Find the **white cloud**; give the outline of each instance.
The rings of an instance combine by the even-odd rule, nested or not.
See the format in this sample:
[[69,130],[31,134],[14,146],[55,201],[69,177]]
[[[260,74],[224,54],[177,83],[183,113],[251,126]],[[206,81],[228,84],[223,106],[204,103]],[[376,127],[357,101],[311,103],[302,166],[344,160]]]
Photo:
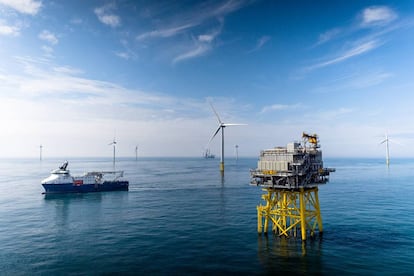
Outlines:
[[393,74],[385,72],[375,72],[377,73],[372,73],[364,76],[360,76],[355,79],[351,84],[353,87],[358,88],[363,88],[375,86],[382,83],[393,76]]
[[136,57],[137,56],[133,53],[129,51],[127,52],[123,51],[125,52],[115,52],[115,55],[119,57],[120,58],[127,60],[135,59]]
[[[174,36],[201,25],[206,22],[213,19],[218,20],[222,23],[223,18],[227,15],[241,8],[246,5],[249,1],[237,1],[229,0],[221,3],[209,5],[202,3],[191,8],[190,11],[186,10],[181,10],[178,14],[174,14],[174,17],[164,17],[154,21],[163,23],[153,29],[137,36],[137,40],[142,40],[152,38],[165,38]],[[204,39],[208,39],[206,36]]]
[[70,21],[70,23],[75,25],[79,25],[83,23],[83,20],[80,18],[72,18]]
[[176,63],[185,60],[201,56],[211,49],[211,47],[207,45],[205,45],[201,44],[203,45],[198,45],[196,48],[189,51],[181,54],[176,57],[173,59],[173,63]]
[[317,93],[329,93],[343,91],[347,91],[351,90],[353,91],[370,87],[376,86],[384,82],[394,75],[391,73],[380,70],[373,70],[369,71],[356,72],[354,71],[350,74],[346,74],[340,77],[334,79],[330,79],[327,83],[320,83],[316,88],[312,89],[312,92]]
[[331,110],[327,110],[316,112],[312,112],[312,114],[311,114],[306,115],[314,120],[318,120],[322,121],[329,120],[334,120],[341,116],[351,113],[354,111],[353,109],[341,107],[341,108]]
[[120,17],[112,12],[112,10],[116,7],[112,4],[108,4],[101,7],[96,8],[95,7],[94,12],[98,18],[102,23],[111,27],[117,27],[121,25],[121,21]]
[[12,26],[3,24],[0,21],[0,35],[11,36],[16,36],[20,35],[20,28],[16,26]]
[[56,45],[59,41],[55,35],[49,31],[48,30],[44,30],[38,35],[39,39],[43,40],[53,45]]
[[270,36],[269,36],[263,36],[259,38],[257,42],[255,47],[251,50],[247,52],[250,53],[260,50],[271,38]]
[[193,24],[185,24],[178,26],[174,27],[170,27],[153,31],[147,32],[137,36],[137,40],[143,40],[149,38],[155,38],[160,37],[165,38],[174,36],[185,31],[190,28],[194,26]]
[[319,38],[317,43],[316,44],[316,45],[320,45],[332,40],[333,39],[339,35],[342,31],[340,28],[335,28],[330,30],[329,30],[319,35]]
[[29,14],[32,15],[36,15],[39,11],[42,6],[42,2],[41,1],[29,0],[0,0],[0,4],[2,4],[9,7],[14,9],[21,13]]
[[196,40],[194,41],[194,45],[190,49],[183,52],[178,55],[173,59],[173,63],[176,63],[185,60],[198,57],[203,55],[205,54],[213,48],[212,44],[215,39],[221,32],[222,24],[218,29],[214,30],[209,33],[203,34],[198,36]]
[[391,9],[389,7],[383,6],[374,6],[366,8],[362,11],[362,15],[361,24],[363,26],[367,26],[384,25],[394,20],[398,17],[396,13]]
[[59,73],[71,75],[78,75],[83,73],[83,71],[79,69],[70,67],[71,66],[58,66],[53,68],[53,71]]
[[260,49],[264,44],[268,42],[271,38],[270,36],[262,36],[259,40],[257,44],[257,48],[259,48]]
[[203,34],[205,35],[200,35],[198,36],[198,40],[201,42],[205,42],[209,43],[213,41],[215,39],[215,35],[207,34]]
[[52,57],[54,50],[53,48],[49,46],[43,45],[41,48],[43,51],[45,55],[45,56],[50,57]]
[[[38,154],[38,144],[42,143],[50,156],[109,156],[111,152],[107,144],[112,138],[115,129],[119,145],[118,151],[120,156],[129,155],[128,146],[130,146],[132,155],[134,146],[139,142],[143,154],[155,156],[188,155],[192,156],[200,154],[216,124],[214,116],[204,99],[178,98],[153,92],[149,93],[135,89],[129,89],[113,83],[85,78],[80,75],[81,71],[67,66],[56,66],[45,60],[36,60],[20,57],[15,64],[23,66],[18,75],[0,70],[0,123],[7,129],[0,138],[0,141],[11,140],[7,148],[1,148],[3,156],[27,156],[33,149],[33,154]],[[176,145],[186,145],[186,151]],[[31,136],[30,141],[19,138]],[[231,142],[232,129],[227,139]],[[227,100],[221,100],[222,107]],[[221,114],[226,119],[225,114]]]
[[304,106],[301,105],[303,104],[298,103],[296,104],[291,105],[279,104],[274,104],[270,106],[267,106],[263,107],[260,113],[264,113],[274,111],[283,111],[288,110],[297,109]]
[[[204,99],[190,98],[182,98],[128,88],[109,82],[85,78],[77,68],[52,64],[47,59],[37,60],[26,58],[19,58],[15,64],[24,66],[17,68],[18,74],[0,67],[0,123],[4,130],[0,138],[0,149],[3,157],[38,156],[40,143],[44,146],[45,159],[54,156],[62,158],[73,156],[103,156],[109,159],[112,155],[112,148],[107,145],[113,137],[115,129],[118,142],[117,152],[118,156],[133,156],[135,145],[139,143],[141,156],[199,156],[217,126],[216,118]],[[319,134],[325,155],[354,156],[382,154],[377,145],[378,141],[372,144],[368,137],[382,129],[366,119],[353,122],[355,118],[365,118],[366,112],[363,108],[358,109],[359,113],[345,106],[325,110],[323,106],[305,107],[299,104],[276,104],[269,107],[269,111],[280,110],[280,116],[264,116],[269,123],[257,122],[253,108],[231,99],[223,97],[213,101],[218,113],[224,122],[239,123],[248,123],[248,126],[229,128],[226,134],[226,157],[232,156],[235,144],[240,145],[240,155],[257,156],[262,149],[280,145],[299,139],[302,131]],[[401,110],[402,116],[389,116],[395,132],[405,130],[410,123],[410,101],[406,100],[407,110]],[[219,153],[220,139],[215,139],[211,145],[212,153]],[[282,115],[287,110],[297,116]],[[380,116],[375,116],[375,121],[383,123]],[[402,93],[409,94],[411,86]],[[267,135],[262,135],[265,128]]]
[[385,6],[372,6],[366,8],[358,14],[357,19],[357,23],[347,26],[333,28],[325,32],[320,34],[318,40],[312,47],[316,47],[331,41],[339,37],[344,38],[342,37],[358,36],[362,28],[373,27],[381,26],[381,29],[373,28],[373,32],[367,34],[364,38],[360,38],[359,41],[367,41],[376,39],[402,26],[397,24],[385,27],[387,25],[391,22],[398,18],[398,14],[390,8]]
[[377,40],[369,40],[371,41],[361,42],[355,46],[341,53],[337,56],[328,60],[321,62],[311,66],[307,67],[306,70],[309,71],[320,68],[339,63],[347,60],[356,56],[358,56],[373,50],[380,46],[383,43],[381,43]]

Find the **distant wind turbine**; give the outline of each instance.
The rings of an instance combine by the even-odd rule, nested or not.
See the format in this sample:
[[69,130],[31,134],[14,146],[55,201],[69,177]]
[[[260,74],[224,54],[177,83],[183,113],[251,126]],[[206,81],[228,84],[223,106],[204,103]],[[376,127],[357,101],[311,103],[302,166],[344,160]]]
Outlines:
[[385,139],[379,144],[381,144],[385,143],[386,149],[386,165],[389,166],[389,159],[390,161],[389,154],[389,140],[387,132],[385,135]]
[[384,144],[385,142],[386,152],[386,163],[388,167],[390,163],[389,148],[389,144],[390,142],[394,144],[404,145],[392,139],[389,139],[388,133],[385,133],[385,138],[384,140],[380,142],[380,144]]
[[42,161],[42,150],[43,146],[41,144],[39,148],[40,148],[40,161]]
[[236,156],[236,160],[238,160],[238,150],[239,146],[237,145],[235,145]]
[[221,130],[221,153],[220,166],[220,170],[223,174],[224,170],[224,128],[228,126],[234,126],[247,125],[245,124],[225,123],[222,122],[218,114],[211,103],[210,101],[210,105],[218,120],[219,125],[218,126],[217,130],[214,133],[210,139],[208,144],[212,141],[219,131]]
[[138,144],[135,148],[136,162],[138,159]]
[[117,143],[115,139],[115,138],[114,136],[113,142],[112,142],[107,145],[113,145],[113,171],[115,171],[115,153],[116,143]]

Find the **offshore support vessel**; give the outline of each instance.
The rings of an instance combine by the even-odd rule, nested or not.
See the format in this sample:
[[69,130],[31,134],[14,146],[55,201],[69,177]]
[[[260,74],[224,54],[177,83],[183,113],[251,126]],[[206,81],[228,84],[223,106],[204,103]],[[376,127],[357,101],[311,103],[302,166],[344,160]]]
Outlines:
[[128,191],[129,183],[127,180],[122,179],[123,175],[123,171],[100,171],[87,172],[80,176],[72,176],[67,168],[69,161],[65,161],[59,168],[52,171],[50,176],[43,180],[41,183],[45,190],[44,194],[69,193],[84,193],[91,192],[114,191]]
[[317,227],[321,235],[323,231],[318,194],[318,185],[327,183],[329,179],[329,174],[336,170],[332,168],[323,168],[322,153],[320,149],[319,140],[316,134],[310,135],[303,132],[302,137],[303,141],[302,144],[297,142],[290,143],[285,147],[277,147],[270,149],[261,151],[257,169],[251,171],[251,185],[260,186],[265,193],[261,196],[264,203],[257,206],[258,221],[257,222],[258,232],[267,234],[270,222],[272,225],[272,231],[280,236],[296,236],[300,230],[302,240],[305,241],[307,236],[308,231],[313,238]]

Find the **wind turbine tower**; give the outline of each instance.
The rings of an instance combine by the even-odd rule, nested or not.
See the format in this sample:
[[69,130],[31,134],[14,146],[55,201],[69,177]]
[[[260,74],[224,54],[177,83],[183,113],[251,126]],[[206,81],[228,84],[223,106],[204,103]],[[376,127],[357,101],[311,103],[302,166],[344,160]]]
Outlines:
[[115,171],[115,159],[116,143],[117,143],[115,139],[115,138],[114,136],[113,142],[112,142],[109,144],[107,145],[113,145],[113,171]]
[[236,156],[236,160],[238,160],[238,150],[239,146],[237,145],[235,145]]
[[138,144],[135,148],[136,162],[138,159]]
[[43,146],[41,144],[39,148],[40,150],[40,161],[42,161],[42,150]]
[[385,143],[386,149],[386,164],[388,167],[390,162],[389,151],[389,140],[387,132],[385,135],[385,139],[381,142],[381,144]]
[[220,172],[224,173],[224,128],[228,126],[236,126],[245,125],[247,124],[228,123],[223,123],[215,109],[211,103],[210,104],[210,105],[218,120],[219,125],[218,126],[217,130],[214,133],[210,139],[208,144],[212,141],[219,131],[221,130],[221,153],[220,164],[219,169],[220,167]]

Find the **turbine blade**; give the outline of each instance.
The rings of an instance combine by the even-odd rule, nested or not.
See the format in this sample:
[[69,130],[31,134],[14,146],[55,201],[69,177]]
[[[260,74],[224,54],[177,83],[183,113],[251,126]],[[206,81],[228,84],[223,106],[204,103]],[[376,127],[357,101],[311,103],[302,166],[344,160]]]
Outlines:
[[389,139],[389,143],[390,142],[394,144],[397,144],[402,146],[406,146],[404,144],[394,140],[393,139]]
[[244,126],[248,124],[246,124],[232,123],[224,123],[221,125],[226,126]]
[[210,139],[207,145],[211,144],[210,143],[214,138],[220,130],[222,126],[221,124],[220,124],[215,132]]
[[218,120],[219,123],[222,124],[222,122],[219,116],[211,102],[209,100],[209,103]]

